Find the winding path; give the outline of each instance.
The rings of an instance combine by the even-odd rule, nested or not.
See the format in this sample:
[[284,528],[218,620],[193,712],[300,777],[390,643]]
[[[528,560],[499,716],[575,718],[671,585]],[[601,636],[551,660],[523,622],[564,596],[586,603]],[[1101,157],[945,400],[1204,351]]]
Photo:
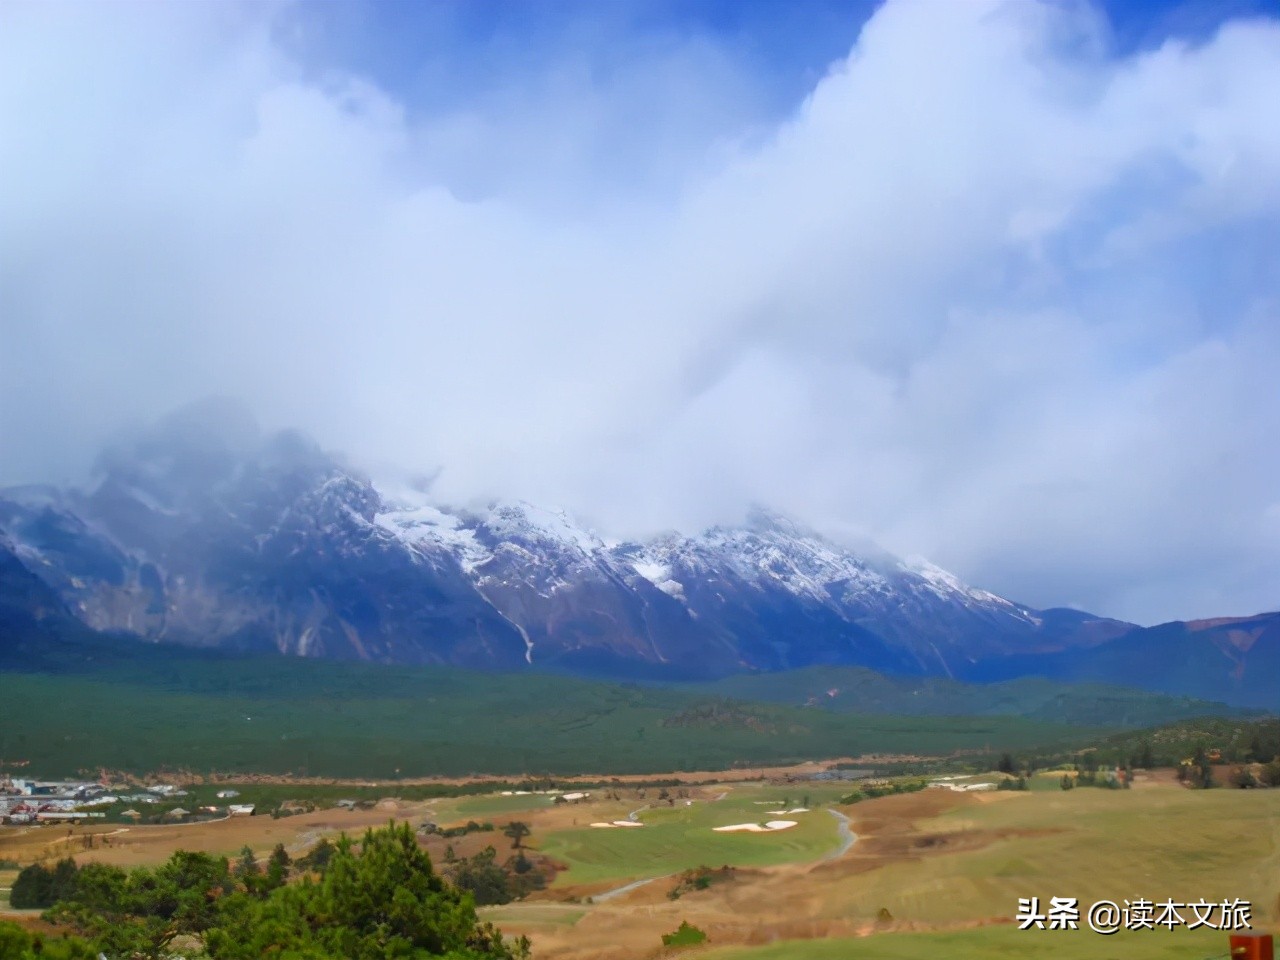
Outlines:
[[596,904],[608,901],[623,895],[650,883],[672,875],[669,874],[661,877],[654,877],[646,878],[631,882],[625,885],[603,893],[592,895],[592,902]]
[[829,861],[838,859],[848,852],[856,842],[859,837],[851,830],[849,817],[833,808],[827,808],[828,812],[839,821],[838,828],[842,841],[842,845],[823,859]]

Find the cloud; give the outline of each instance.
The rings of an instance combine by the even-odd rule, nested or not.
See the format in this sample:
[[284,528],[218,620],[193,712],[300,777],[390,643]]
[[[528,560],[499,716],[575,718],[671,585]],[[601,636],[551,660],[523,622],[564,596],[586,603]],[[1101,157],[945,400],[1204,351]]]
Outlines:
[[904,554],[923,553],[979,584],[1036,605],[1070,603],[1141,621],[1273,609],[1280,601],[1277,475],[1280,398],[1268,385],[1280,358],[1280,135],[1264,92],[1280,82],[1280,29],[1274,19],[1233,20],[1208,39],[1119,56],[1100,12],[1076,3],[886,3],[864,26],[855,45],[783,119],[748,62],[710,36],[625,45],[607,76],[588,68],[599,55],[515,66],[509,87],[422,101],[326,63],[294,40],[305,6],[8,6],[0,17],[0,349],[0,480],[72,476],[110,432],[207,393],[242,394],[270,425],[299,425],[372,467],[442,468],[437,490],[452,500],[497,494],[565,504],[620,535],[734,520],[749,501],[765,501],[833,531],[857,530]]

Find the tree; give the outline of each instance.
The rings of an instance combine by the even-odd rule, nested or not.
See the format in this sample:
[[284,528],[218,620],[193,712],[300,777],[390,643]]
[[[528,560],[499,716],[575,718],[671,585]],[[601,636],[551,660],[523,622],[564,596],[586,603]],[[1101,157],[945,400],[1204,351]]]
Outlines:
[[50,907],[59,901],[74,897],[80,870],[71,858],[60,859],[51,870],[41,864],[33,864],[22,870],[14,880],[10,893],[10,905],[16,909],[41,909]]
[[254,852],[251,847],[246,845],[242,849],[239,859],[237,860],[234,872],[236,876],[242,879],[257,874],[259,869]]
[[472,857],[455,861],[450,870],[450,877],[459,889],[469,892],[479,906],[506,903],[514,899],[508,874],[496,861],[496,850],[490,846]]
[[332,858],[337,847],[327,838],[322,838],[307,854],[298,860],[298,866],[304,869],[323,873]]
[[1014,759],[1010,753],[1007,752],[1002,754],[998,762],[997,769],[1000,773],[1012,774],[1016,771],[1016,765]]
[[531,834],[531,828],[525,823],[521,821],[512,821],[505,826],[503,830],[503,834],[512,840],[512,847],[516,849],[521,849],[523,839]]
[[522,851],[510,861],[510,865],[513,872],[517,874],[525,874],[532,870],[534,865]]
[[9,898],[10,904],[14,909],[40,909],[50,907],[53,902],[51,895],[52,881],[52,872],[42,864],[32,864],[19,872],[12,885]]
[[273,890],[263,901],[240,894],[229,897],[222,924],[207,932],[204,949],[213,960],[256,960],[264,956],[310,959],[337,957],[370,960],[446,957],[464,960],[511,960],[528,955],[528,941],[505,942],[494,926],[477,921],[473,896],[452,886],[433,870],[429,856],[419,847],[411,826],[390,824],[387,828],[366,832],[358,847],[345,835],[338,842],[327,869],[318,883],[308,879]]
[[262,888],[266,890],[272,890],[284,885],[287,880],[292,861],[283,844],[279,842],[273,850],[269,858]]
[[80,870],[73,896],[58,902],[46,916],[55,921],[66,923],[91,940],[96,948],[109,956],[156,958],[168,956],[170,944],[178,937],[202,935],[220,920],[220,899],[235,888],[227,859],[180,850],[156,870],[137,869],[128,874],[118,868],[90,863]]
[[0,920],[0,960],[94,960],[96,954],[90,944],[82,940],[65,937],[55,940],[43,938],[40,934],[31,934],[16,924]]
[[1206,760],[1199,765],[1198,770],[1198,778],[1197,785],[1202,789],[1211,789],[1214,785],[1213,773],[1211,765]]
[[1142,769],[1151,769],[1155,764],[1150,743],[1144,740],[1139,754],[1136,766]]
[[1070,774],[1064,773],[1060,781],[1060,788],[1065,791],[1073,789],[1075,785],[1074,780]]

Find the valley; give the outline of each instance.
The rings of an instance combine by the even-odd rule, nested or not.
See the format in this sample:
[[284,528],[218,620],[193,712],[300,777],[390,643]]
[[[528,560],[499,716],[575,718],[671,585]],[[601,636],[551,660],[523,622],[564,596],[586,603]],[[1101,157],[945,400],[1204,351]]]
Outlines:
[[[158,864],[177,848],[236,858],[246,845],[262,854],[278,843],[296,860],[321,840],[395,821],[411,824],[438,869],[496,846],[501,859],[514,852],[504,827],[515,820],[529,827],[522,848],[549,880],[516,902],[479,908],[509,936],[529,936],[534,960],[640,960],[665,955],[661,938],[687,923],[707,936],[691,955],[722,960],[807,960],[865,955],[897,958],[1010,956],[1029,950],[1051,950],[1054,957],[1196,958],[1224,950],[1225,933],[1213,930],[1122,931],[1111,938],[1081,930],[1018,930],[1013,920],[1019,897],[1071,896],[1086,904],[1100,899],[1249,900],[1256,924],[1280,920],[1280,790],[1187,790],[1167,768],[1137,771],[1130,790],[1058,789],[1058,770],[1035,773],[1029,790],[980,792],[928,789],[847,803],[850,785],[813,781],[811,771],[774,771],[754,779],[711,780],[667,789],[632,784],[542,792],[493,789],[472,795],[416,798],[400,784],[366,784],[367,809],[323,808],[277,819],[265,815],[189,825],[0,828],[0,888],[12,885],[16,865],[73,853],[78,861],[133,866]],[[722,832],[715,828],[779,816],[795,826],[764,832]],[[469,822],[493,825],[451,840],[436,832]],[[276,797],[306,798],[308,785],[280,783]],[[8,912],[0,917],[35,924],[34,913]],[[856,840],[844,843],[838,824],[845,816]],[[995,783],[1001,774],[977,772],[968,781]],[[640,824],[629,829],[592,827],[615,820]]]
[[1271,960],[1280,931],[1280,227],[1280,0],[266,0],[0,0],[0,817],[0,960]]

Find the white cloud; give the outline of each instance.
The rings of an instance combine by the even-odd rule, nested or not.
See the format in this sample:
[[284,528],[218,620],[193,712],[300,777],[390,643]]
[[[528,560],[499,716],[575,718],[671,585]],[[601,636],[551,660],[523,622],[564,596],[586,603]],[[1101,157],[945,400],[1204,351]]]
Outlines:
[[278,39],[294,8],[186,5],[163,7],[9,5],[0,32],[0,368],[2,480],[72,472],[108,431],[208,392],[242,393],[273,424],[298,424],[365,461],[444,467],[439,487],[452,498],[495,493],[566,503],[621,533],[728,520],[759,499],[836,529],[859,528],[902,553],[924,553],[982,585],[1039,605],[1068,602],[1140,620],[1250,611],[1280,604],[1280,546],[1274,538],[1280,401],[1269,382],[1280,358],[1280,128],[1265,92],[1280,83],[1280,29],[1273,20],[1231,23],[1208,42],[1119,59],[1108,53],[1104,20],[1083,4],[905,2],[882,7],[852,50],[783,124],[762,137],[752,77],[706,40],[654,51],[638,46],[609,78],[571,67],[448,111],[423,112],[368,81],[298,60]]

